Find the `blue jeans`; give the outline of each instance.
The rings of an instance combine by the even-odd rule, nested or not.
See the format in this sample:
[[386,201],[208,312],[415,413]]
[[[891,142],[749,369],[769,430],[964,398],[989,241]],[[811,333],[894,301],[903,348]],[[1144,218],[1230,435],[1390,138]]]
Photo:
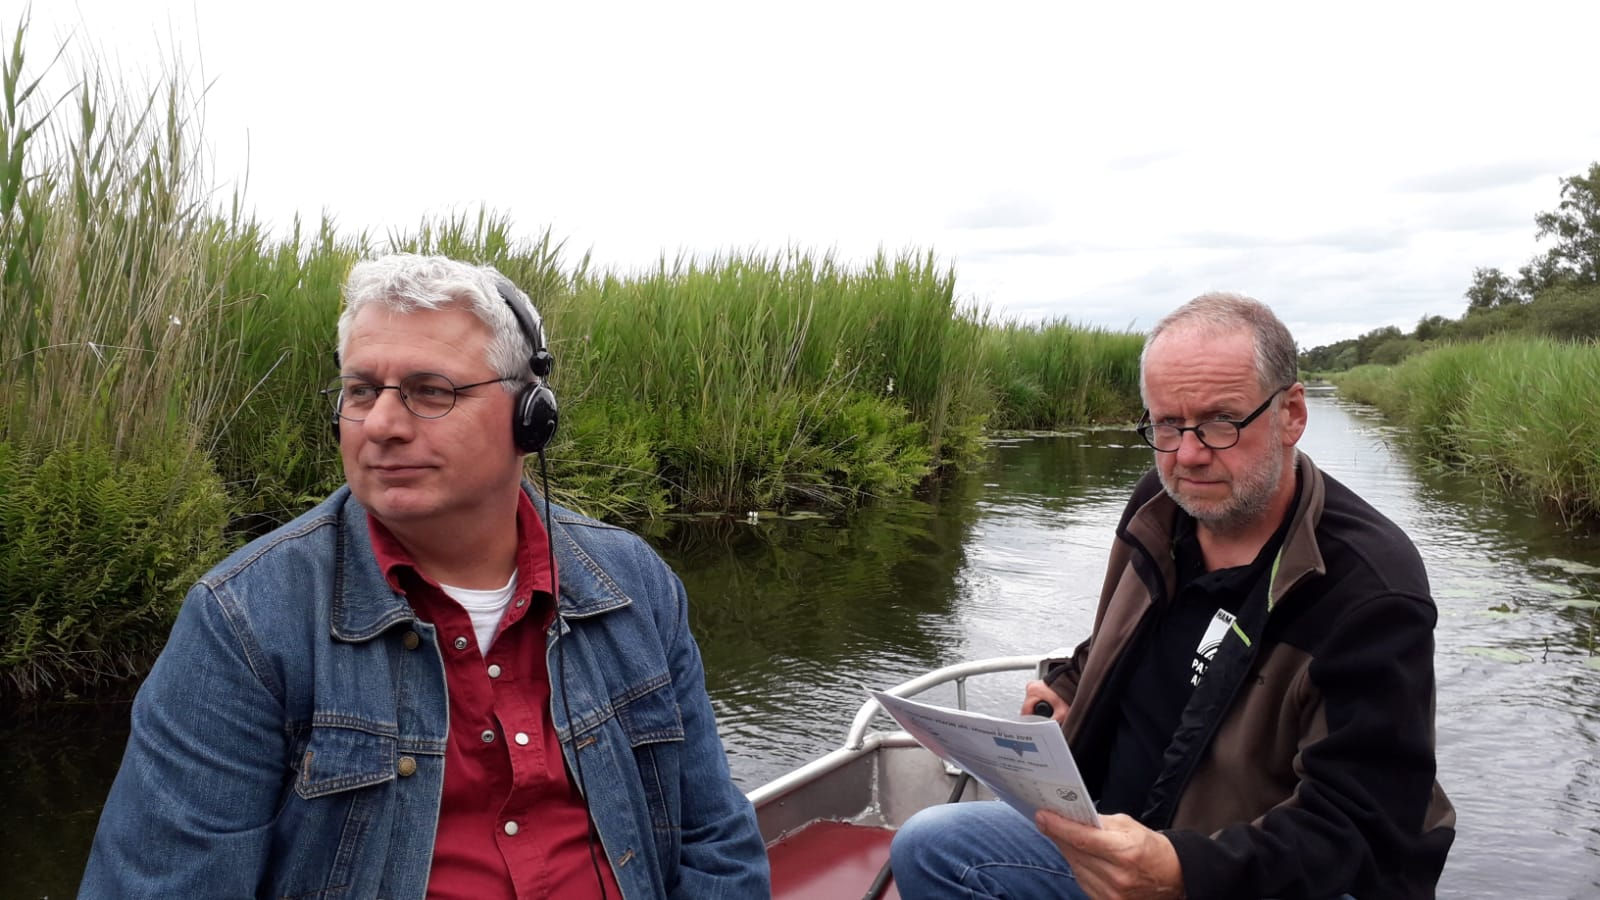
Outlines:
[[1059,850],[1031,821],[1000,801],[955,803],[932,807],[915,814],[896,834],[890,850],[895,883],[901,896],[909,900],[932,898],[1003,898],[1010,900],[1081,900],[1088,899]]
[[[896,832],[891,848],[892,868],[897,889],[904,900],[941,900],[948,897],[964,900],[1088,900],[1063,856],[1031,821],[1000,801],[953,803],[928,808],[916,814]],[[1356,900],[1347,892],[1337,900]]]

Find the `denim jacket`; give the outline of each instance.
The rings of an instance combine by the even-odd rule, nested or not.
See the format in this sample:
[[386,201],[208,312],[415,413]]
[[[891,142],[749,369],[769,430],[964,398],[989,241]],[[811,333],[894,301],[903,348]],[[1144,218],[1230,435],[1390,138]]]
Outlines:
[[[191,588],[166,646],[134,702],[129,745],[99,823],[80,897],[290,897],[421,898],[425,895],[441,795],[448,723],[445,675],[435,633],[385,581],[372,554],[365,508],[343,487],[313,510],[232,554]],[[768,896],[768,865],[752,808],[732,781],[705,687],[700,653],[687,625],[685,592],[679,580],[642,539],[554,506],[549,527],[561,578],[557,614],[546,636],[553,718],[570,770],[579,756],[590,812],[624,898],[748,898]]]

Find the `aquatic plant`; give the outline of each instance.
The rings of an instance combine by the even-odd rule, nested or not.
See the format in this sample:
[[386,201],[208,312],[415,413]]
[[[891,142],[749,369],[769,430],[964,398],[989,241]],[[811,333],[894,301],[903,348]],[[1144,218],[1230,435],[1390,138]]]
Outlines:
[[1138,416],[1138,361],[1144,335],[1075,325],[1059,320],[1034,325],[1010,321],[984,331],[981,337],[987,379],[995,393],[995,408],[990,425],[1010,429],[1057,429],[1080,424],[1130,421]]
[[1600,517],[1600,418],[1593,414],[1593,398],[1600,395],[1600,345],[1535,338],[1506,338],[1474,343],[1445,346],[1411,358],[1395,367],[1366,366],[1334,377],[1343,396],[1375,405],[1411,428],[1420,449],[1433,458],[1504,486],[1510,492],[1554,509],[1565,519]]
[[[933,473],[975,460],[985,426],[1046,427],[1129,415],[1135,404],[1138,336],[1050,325],[992,324],[986,312],[957,302],[955,271],[930,251],[883,252],[857,265],[798,248],[666,260],[643,272],[593,271],[586,256],[568,266],[549,231],[519,239],[508,214],[489,211],[421,218],[415,231],[384,237],[341,234],[332,217],[276,235],[255,218],[241,189],[220,198],[209,184],[200,126],[202,105],[176,60],[149,90],[129,90],[90,59],[58,53],[49,74],[66,87],[53,97],[25,63],[25,19],[7,42],[0,102],[0,380],[0,451],[7,502],[0,521],[0,622],[9,641],[0,649],[0,691],[63,691],[134,672],[162,637],[188,578],[244,538],[291,518],[343,480],[319,387],[333,370],[334,329],[344,277],[354,260],[394,248],[492,263],[530,293],[549,323],[563,423],[550,453],[553,492],[564,502],[611,519],[657,516],[671,509],[734,511],[813,507],[842,511],[913,490]],[[84,579],[84,591],[62,589],[58,560],[110,576]],[[27,503],[58,510],[30,524]]]

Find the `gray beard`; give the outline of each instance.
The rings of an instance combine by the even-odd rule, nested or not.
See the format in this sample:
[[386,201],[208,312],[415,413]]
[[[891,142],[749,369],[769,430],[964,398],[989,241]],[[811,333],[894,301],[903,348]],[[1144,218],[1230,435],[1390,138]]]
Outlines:
[[1231,535],[1243,532],[1260,521],[1282,481],[1283,469],[1281,465],[1273,465],[1259,480],[1253,477],[1243,480],[1234,480],[1233,486],[1237,492],[1219,507],[1201,508],[1193,507],[1178,494],[1174,485],[1164,473],[1158,473],[1165,491],[1182,509],[1210,531],[1219,535]]

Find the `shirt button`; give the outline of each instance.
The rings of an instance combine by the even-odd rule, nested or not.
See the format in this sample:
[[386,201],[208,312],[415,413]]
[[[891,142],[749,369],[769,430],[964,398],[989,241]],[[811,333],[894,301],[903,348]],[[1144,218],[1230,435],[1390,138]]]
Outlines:
[[529,742],[528,734],[519,732],[514,737],[515,742],[519,745],[526,746]]
[[453,645],[457,651],[462,651],[466,649],[468,645],[468,641],[466,637],[462,636],[463,637],[458,637],[454,640]]
[[489,677],[493,678],[497,678],[501,675],[502,671],[501,667],[497,664],[491,664],[487,670]]
[[408,631],[403,637],[402,642],[405,649],[410,650],[416,649],[420,644],[420,636],[414,631]]
[[415,759],[409,756],[401,756],[397,762],[397,773],[402,777],[408,777],[412,775],[416,772],[417,766]]
[[507,821],[504,825],[504,830],[507,835],[515,836],[519,831],[519,827],[517,821]]
[[485,743],[492,743],[496,737],[492,730],[484,730],[481,734],[481,740]]

